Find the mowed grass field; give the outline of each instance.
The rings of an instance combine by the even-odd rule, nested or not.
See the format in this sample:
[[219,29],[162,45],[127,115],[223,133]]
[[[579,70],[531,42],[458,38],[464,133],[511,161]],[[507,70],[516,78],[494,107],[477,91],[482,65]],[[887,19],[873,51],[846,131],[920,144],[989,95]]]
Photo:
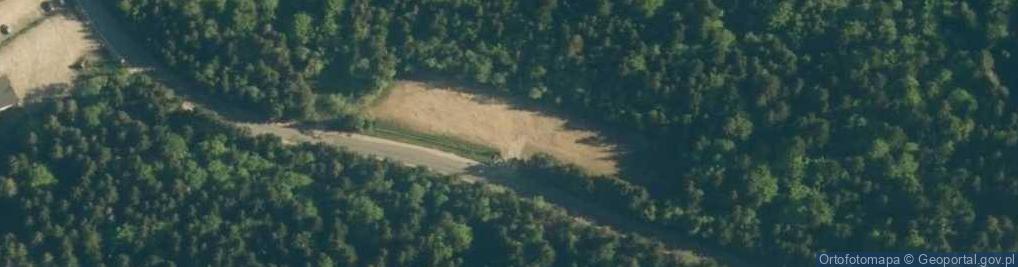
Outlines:
[[564,162],[575,164],[594,174],[613,174],[617,172],[617,164],[615,160],[616,147],[589,141],[600,139],[596,132],[568,127],[564,119],[553,117],[537,111],[523,110],[502,101],[472,94],[462,90],[418,82],[399,81],[386,94],[369,108],[368,113],[378,121],[374,135],[428,146],[475,158],[487,156],[492,149],[505,158],[525,158],[537,153],[548,154]]

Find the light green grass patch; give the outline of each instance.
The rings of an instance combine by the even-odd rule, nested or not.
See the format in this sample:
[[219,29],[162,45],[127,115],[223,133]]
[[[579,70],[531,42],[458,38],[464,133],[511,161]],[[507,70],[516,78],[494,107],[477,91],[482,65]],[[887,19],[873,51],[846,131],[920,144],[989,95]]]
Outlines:
[[436,149],[448,152],[481,162],[487,163],[499,158],[500,154],[498,150],[484,145],[474,143],[451,136],[424,133],[410,129],[399,124],[388,120],[376,120],[373,129],[364,132],[364,134],[381,138],[413,144]]

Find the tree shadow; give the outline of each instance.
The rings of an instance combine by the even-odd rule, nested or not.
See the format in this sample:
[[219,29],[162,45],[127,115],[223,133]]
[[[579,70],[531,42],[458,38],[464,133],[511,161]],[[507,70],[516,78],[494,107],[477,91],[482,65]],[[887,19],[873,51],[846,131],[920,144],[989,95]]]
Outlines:
[[26,94],[20,98],[23,105],[29,105],[43,102],[50,99],[62,98],[68,96],[70,91],[73,87],[72,84],[66,83],[54,83],[56,84],[51,84],[28,89]]

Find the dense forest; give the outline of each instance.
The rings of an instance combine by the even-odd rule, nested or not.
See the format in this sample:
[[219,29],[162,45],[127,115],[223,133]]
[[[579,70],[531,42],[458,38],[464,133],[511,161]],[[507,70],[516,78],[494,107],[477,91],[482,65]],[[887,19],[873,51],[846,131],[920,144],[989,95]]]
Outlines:
[[[816,1],[706,0],[678,1],[646,0],[588,1],[562,0],[525,1],[509,0],[290,0],[122,0],[111,1],[168,63],[219,93],[243,102],[273,118],[317,119],[342,110],[353,100],[385,88],[393,79],[409,77],[444,77],[511,94],[597,122],[634,145],[622,180],[562,184],[587,187],[575,190],[642,204],[612,203],[644,218],[755,255],[779,255],[788,265],[809,260],[816,251],[845,249],[963,251],[1018,251],[1017,211],[1011,203],[1018,203],[1018,96],[1009,93],[1018,81],[1018,4],[1011,0],[915,1],[830,0]],[[565,177],[579,175],[539,159],[529,167],[542,166]]]
[[578,222],[544,202],[489,189],[482,185],[457,183],[453,177],[439,176],[424,170],[366,158],[322,145],[283,146],[281,139],[269,136],[249,137],[247,133],[224,124],[206,112],[182,110],[180,101],[168,90],[152,83],[147,77],[121,74],[93,76],[82,82],[71,96],[0,113],[0,197],[0,265],[7,266],[715,266],[714,261],[691,259],[645,239]]

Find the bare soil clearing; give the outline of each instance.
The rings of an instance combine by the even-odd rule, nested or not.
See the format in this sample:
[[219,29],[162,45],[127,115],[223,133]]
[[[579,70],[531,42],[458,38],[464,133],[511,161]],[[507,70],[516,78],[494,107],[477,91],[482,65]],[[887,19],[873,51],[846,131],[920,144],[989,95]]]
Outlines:
[[539,152],[548,154],[560,160],[580,166],[595,174],[613,174],[617,172],[617,164],[614,160],[615,148],[610,146],[594,144],[585,140],[596,140],[597,136],[595,132],[567,128],[565,120],[545,115],[538,112],[517,109],[504,102],[489,99],[451,88],[443,88],[420,82],[401,81],[396,83],[386,97],[370,108],[369,113],[377,119],[396,123],[402,126],[426,133],[452,136],[471,142],[487,145],[498,149],[503,157],[510,158],[528,157]]
[[[59,15],[47,18],[35,27],[11,40],[0,48],[0,75],[8,76],[16,94],[22,99],[36,90],[44,89],[51,86],[71,83],[76,74],[72,66],[84,56],[96,51],[98,47],[97,43],[89,37],[89,31],[81,22],[65,16]],[[8,2],[17,0],[4,0]]]
[[[41,6],[43,0],[0,0],[0,24],[6,24],[10,26],[13,32],[18,32],[32,22],[40,18],[44,15]],[[7,38],[9,35],[7,36],[0,36],[0,40]]]

